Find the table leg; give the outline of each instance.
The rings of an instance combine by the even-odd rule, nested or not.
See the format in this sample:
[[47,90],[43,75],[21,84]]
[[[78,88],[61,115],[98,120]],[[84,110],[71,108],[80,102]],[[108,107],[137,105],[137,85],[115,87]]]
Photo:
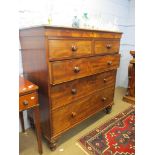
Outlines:
[[39,111],[39,107],[35,107],[34,110],[34,119],[35,123],[33,124],[35,124],[36,136],[37,136],[38,148],[39,153],[42,154],[42,148],[41,135],[40,119]]
[[20,123],[21,121],[22,132],[25,132],[24,122],[23,115],[23,111],[21,111],[20,113],[19,111]]

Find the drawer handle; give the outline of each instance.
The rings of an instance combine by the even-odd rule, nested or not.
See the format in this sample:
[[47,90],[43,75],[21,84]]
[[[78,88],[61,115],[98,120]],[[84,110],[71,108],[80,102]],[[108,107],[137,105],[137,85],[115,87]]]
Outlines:
[[71,91],[71,92],[74,96],[77,92],[77,91],[74,87]]
[[109,66],[112,65],[112,61],[108,61],[107,63]]
[[24,100],[23,103],[24,106],[27,106],[28,105],[28,101],[26,100]]
[[111,44],[107,44],[106,46],[108,50],[109,49],[112,47]]
[[76,66],[75,68],[74,66],[74,72],[76,73],[80,72],[80,68]]
[[77,51],[77,49],[78,49],[76,45],[72,45],[71,49],[72,49],[73,52]]
[[101,100],[103,101],[103,102],[107,100],[108,99],[104,97],[103,96]]
[[72,117],[74,117],[78,114],[76,112],[72,112],[71,116],[72,114]]
[[107,81],[107,79],[105,78],[103,80],[105,84]]

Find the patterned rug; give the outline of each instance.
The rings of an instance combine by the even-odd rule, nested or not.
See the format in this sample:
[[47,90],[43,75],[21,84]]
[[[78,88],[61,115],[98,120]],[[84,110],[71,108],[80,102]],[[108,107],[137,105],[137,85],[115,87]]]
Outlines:
[[78,144],[80,144],[80,146],[87,154],[100,155],[134,155],[135,153],[135,111],[133,107],[130,107],[130,108],[123,112],[119,114],[107,122],[103,124],[99,127],[95,129],[78,140]]

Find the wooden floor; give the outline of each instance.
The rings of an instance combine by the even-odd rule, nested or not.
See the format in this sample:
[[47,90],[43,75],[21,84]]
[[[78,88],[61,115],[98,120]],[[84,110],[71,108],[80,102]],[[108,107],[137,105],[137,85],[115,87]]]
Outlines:
[[[115,96],[114,100],[115,104],[114,105],[111,113],[110,114],[106,114],[103,112],[101,112],[93,116],[80,124],[74,128],[68,131],[64,134],[63,134],[59,140],[58,146],[56,150],[53,152],[52,153],[47,145],[45,140],[43,140],[43,155],[85,155],[85,154],[79,147],[76,143],[77,142],[76,140],[85,134],[116,115],[121,112],[128,108],[128,107],[132,105],[126,102],[122,101],[122,99],[125,94],[126,90],[123,88],[117,88],[115,91]],[[36,138],[35,135],[34,131],[30,129],[28,129],[27,131],[26,129],[26,134],[20,133],[19,136],[19,142],[20,140],[19,149],[19,154],[22,155],[38,155]]]

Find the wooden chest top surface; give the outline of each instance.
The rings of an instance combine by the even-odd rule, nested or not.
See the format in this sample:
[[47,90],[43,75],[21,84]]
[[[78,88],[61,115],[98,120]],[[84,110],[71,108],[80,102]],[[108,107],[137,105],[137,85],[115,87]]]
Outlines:
[[118,38],[120,39],[122,35],[122,32],[114,31],[100,30],[90,29],[78,28],[66,27],[52,26],[46,25],[43,25],[39,26],[27,27],[20,29],[20,36],[46,36],[51,37],[49,36],[56,37],[73,37],[78,38],[76,37],[92,38]]

